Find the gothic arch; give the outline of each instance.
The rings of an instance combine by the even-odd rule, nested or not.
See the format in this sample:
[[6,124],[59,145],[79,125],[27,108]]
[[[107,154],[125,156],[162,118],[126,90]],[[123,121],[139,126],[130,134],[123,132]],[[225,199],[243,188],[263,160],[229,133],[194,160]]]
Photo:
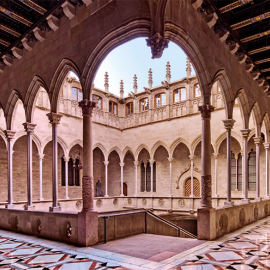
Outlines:
[[34,76],[29,86],[25,97],[25,101],[24,105],[26,113],[26,122],[32,123],[34,110],[34,107],[37,95],[40,89],[40,87],[43,87],[46,91],[48,94],[48,89],[46,84],[42,78],[38,76]]
[[140,153],[144,148],[149,154],[150,157],[150,151],[148,147],[144,144],[142,144],[136,149],[135,154],[135,160],[137,161]]
[[94,144],[93,149],[94,151],[95,148],[99,148],[102,152],[104,156],[106,162],[108,160],[108,156],[109,156],[107,153],[107,151],[105,147],[99,142],[98,142]]
[[128,146],[126,146],[124,150],[122,152],[123,161],[124,161],[126,154],[129,152],[132,154],[134,159],[135,159],[134,151]]
[[234,99],[234,101],[237,97],[239,100],[239,102],[242,119],[243,127],[243,129],[248,129],[249,125],[249,119],[250,107],[247,96],[243,88],[239,90],[238,90]]
[[5,143],[6,147],[7,146],[7,142],[6,137],[4,131],[5,130],[0,127],[0,135]]
[[[196,137],[193,141],[191,145],[191,155],[194,155],[196,148],[201,141],[202,135],[200,135]],[[211,139],[211,146],[212,146],[215,153],[218,153],[216,152],[217,150],[216,143],[214,142],[212,138]]]
[[167,145],[163,142],[159,140],[159,141],[156,142],[151,149],[150,156],[151,159],[155,159],[154,158],[155,153],[159,146],[163,146],[166,150],[168,154],[168,158],[170,156],[169,153],[169,151]]
[[[68,154],[68,147],[64,140],[59,136],[57,136],[57,141],[61,146],[63,150],[64,154],[64,156],[66,156],[67,158]],[[42,142],[41,147],[41,154],[43,153],[46,146],[51,140],[52,142],[52,137],[51,135],[49,136]]]
[[264,114],[262,127],[264,128],[265,132],[265,142],[269,142],[270,138],[270,122],[269,117],[267,112]]
[[69,146],[68,149],[68,153],[70,153],[71,149],[76,145],[82,146],[80,147],[83,148],[83,141],[80,139],[76,139],[78,140],[74,140]]
[[255,133],[258,138],[261,134],[261,129],[262,121],[260,109],[258,103],[255,102],[252,107],[250,111],[250,118],[252,114],[253,111],[253,114],[255,122]]
[[51,111],[57,113],[58,109],[58,99],[60,90],[63,82],[68,73],[68,72],[72,71],[77,74],[80,79],[81,73],[79,69],[76,65],[75,63],[68,59],[63,58],[57,68],[54,74],[50,85],[49,92],[49,96],[51,103]]
[[[222,143],[227,137],[227,135],[226,131],[222,133],[217,139],[215,145],[216,143],[216,150],[218,154],[219,152],[219,150]],[[232,137],[237,140],[241,149],[241,151],[243,150],[242,147],[242,140],[240,136],[233,130],[231,130],[231,137]]]
[[120,162],[123,162],[123,159],[122,154],[120,150],[117,146],[115,146],[111,148],[108,153],[108,159],[110,155],[113,151],[117,152],[117,153],[119,156]]
[[251,131],[250,132],[248,137],[247,142],[254,136],[256,136],[256,132],[254,128],[253,128],[249,130]]
[[173,157],[174,151],[177,146],[181,143],[185,145],[188,149],[189,150],[189,154],[191,154],[191,147],[189,143],[184,139],[183,138],[179,138],[175,140],[171,145],[169,149],[170,151],[169,153],[170,157]]
[[13,114],[16,104],[18,100],[21,100],[24,105],[24,102],[19,92],[18,91],[13,89],[8,99],[4,112],[6,116],[6,124],[7,130],[12,130],[13,126]]

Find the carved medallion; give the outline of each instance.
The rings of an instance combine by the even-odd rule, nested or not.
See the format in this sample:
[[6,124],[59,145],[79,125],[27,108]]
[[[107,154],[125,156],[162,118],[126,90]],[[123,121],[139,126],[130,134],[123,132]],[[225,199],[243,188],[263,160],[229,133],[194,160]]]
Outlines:
[[131,205],[132,203],[132,199],[130,198],[128,198],[128,204]]
[[116,197],[113,201],[113,204],[116,205],[118,204],[118,199]]
[[164,205],[164,199],[160,198],[162,199],[159,199],[159,205],[162,206]]
[[142,200],[142,204],[145,205],[147,204],[147,201],[144,197]]
[[96,206],[99,207],[103,206],[102,205],[102,201],[103,200],[99,199],[96,201]]
[[184,207],[185,205],[185,201],[183,199],[179,199],[178,203],[180,207]]
[[79,210],[83,209],[82,208],[82,201],[77,201],[76,204],[76,208]]

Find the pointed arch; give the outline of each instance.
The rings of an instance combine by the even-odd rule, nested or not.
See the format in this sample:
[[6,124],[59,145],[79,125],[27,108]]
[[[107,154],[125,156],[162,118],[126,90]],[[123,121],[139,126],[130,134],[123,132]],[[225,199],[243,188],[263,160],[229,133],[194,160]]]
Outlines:
[[19,100],[21,100],[24,105],[24,102],[20,94],[17,90],[13,89],[8,99],[4,112],[6,116],[6,124],[7,130],[12,130],[13,126],[13,121],[14,121],[13,117],[13,113],[17,102]]
[[83,141],[81,139],[77,139],[75,140],[69,145],[68,150],[69,155],[71,150],[75,145],[77,145],[81,146],[82,149],[83,147]]
[[129,152],[133,155],[134,161],[135,159],[134,151],[128,146],[126,146],[122,152],[123,161],[124,161],[126,154]]
[[[227,133],[226,131],[224,132],[217,138],[215,143],[216,147],[217,154],[218,152],[219,154],[220,147],[222,143],[227,137]],[[237,140],[241,149],[242,152],[243,145],[241,136],[240,136],[233,130],[231,130],[231,137],[232,137]]]
[[252,107],[250,111],[250,118],[252,114],[253,111],[253,114],[255,122],[255,131],[256,137],[260,137],[261,135],[261,131],[262,119],[259,104],[255,102]]
[[243,129],[248,129],[249,125],[249,119],[250,107],[247,96],[244,89],[242,88],[239,90],[238,90],[234,99],[238,98],[239,102],[242,119],[243,127]]
[[262,127],[264,128],[265,132],[265,142],[269,142],[270,138],[270,120],[267,112],[264,114]]
[[[194,155],[196,148],[201,141],[202,139],[202,135],[200,135],[196,137],[193,141],[191,145],[191,155]],[[212,137],[211,140],[211,146],[212,146],[215,153],[217,153],[217,149],[215,141],[213,141]]]
[[135,152],[135,160],[137,161],[140,153],[144,148],[149,154],[150,157],[150,151],[148,147],[144,144],[140,144],[142,145],[139,145]]
[[107,160],[108,162],[108,156],[109,156],[107,151],[105,147],[99,142],[98,142],[94,144],[93,149],[94,151],[95,148],[99,148],[102,152],[104,156],[106,162]]
[[58,99],[60,90],[63,82],[68,73],[68,72],[72,71],[77,74],[79,78],[81,77],[81,73],[79,69],[75,63],[69,59],[64,58],[60,63],[57,68],[53,76],[50,86],[49,91],[49,95],[51,102],[51,111],[57,113],[58,109]]
[[150,156],[151,159],[154,159],[154,155],[156,151],[159,146],[163,146],[166,150],[168,154],[168,158],[170,156],[169,153],[169,151],[167,145],[163,142],[159,140],[160,141],[158,141],[152,146]]
[[[64,154],[67,158],[68,154],[68,147],[65,141],[59,136],[57,136],[57,141],[61,146],[64,152]],[[41,153],[42,155],[47,144],[51,141],[52,141],[52,137],[51,135],[49,136],[43,141],[42,140],[41,147]]]
[[256,136],[256,133],[255,128],[251,128],[253,129],[250,129],[250,132],[248,137],[247,142],[254,136]]
[[4,141],[7,148],[7,141],[4,131],[5,130],[0,127],[0,135]]
[[191,147],[189,143],[184,139],[180,137],[176,139],[171,145],[169,149],[170,153],[169,151],[169,157],[173,157],[173,154],[176,147],[181,143],[185,145],[188,149],[189,150],[189,154],[191,154]]
[[26,122],[32,123],[33,119],[33,115],[35,102],[37,97],[37,93],[39,92],[41,86],[42,87],[46,90],[47,94],[48,92],[48,88],[45,82],[42,78],[38,76],[34,76],[27,90],[26,96],[25,97],[25,101],[24,105],[26,114]]
[[116,146],[112,147],[108,152],[108,159],[110,155],[113,151],[117,152],[118,156],[119,154],[120,162],[123,162],[122,153],[118,147]]

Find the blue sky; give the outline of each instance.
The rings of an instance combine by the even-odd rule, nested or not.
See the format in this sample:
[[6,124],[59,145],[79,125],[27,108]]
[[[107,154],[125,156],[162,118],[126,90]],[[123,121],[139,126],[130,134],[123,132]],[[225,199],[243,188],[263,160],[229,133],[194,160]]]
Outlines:
[[[151,67],[153,74],[153,86],[157,86],[161,84],[161,81],[165,81],[166,71],[166,65],[169,60],[171,67],[171,81],[178,80],[186,76],[186,55],[179,46],[171,42],[169,44],[168,48],[165,49],[161,58],[157,59],[151,59],[151,48],[146,46],[145,38],[137,38],[120,46],[113,50],[104,60],[98,70],[94,83],[96,88],[104,89],[104,75],[107,70],[109,77],[109,91],[119,96],[120,84],[120,80],[124,80],[124,96],[127,96],[130,91],[133,91],[133,77],[136,73],[138,80],[138,92],[143,91],[143,87],[148,87],[148,71]],[[195,74],[193,68],[191,73]]]

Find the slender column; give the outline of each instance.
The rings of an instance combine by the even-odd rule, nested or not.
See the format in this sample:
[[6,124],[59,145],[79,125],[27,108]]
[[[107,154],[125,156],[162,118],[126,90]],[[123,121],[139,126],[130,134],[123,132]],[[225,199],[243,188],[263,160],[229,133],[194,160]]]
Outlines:
[[138,169],[139,161],[134,161],[135,173],[135,192],[134,196],[137,197],[138,193],[138,175],[137,177]]
[[155,161],[156,160],[149,160],[151,168],[151,196],[153,196],[153,165]]
[[108,194],[108,169],[109,161],[104,161],[105,169],[105,196],[103,197],[109,197]]
[[52,206],[48,210],[52,212],[57,211],[61,211],[61,207],[59,206],[58,205],[58,159],[57,140],[57,126],[60,122],[62,115],[56,113],[50,112],[52,113],[47,114],[47,116],[52,126],[52,145],[53,149],[52,162],[52,195],[53,201]]
[[75,171],[76,167],[75,162],[76,164],[76,159],[72,159],[73,163],[73,172],[72,170],[73,176],[73,183],[72,183],[75,187],[75,177],[76,179]]
[[[244,182],[244,176],[245,172],[244,171],[245,167],[244,162],[245,164],[244,155],[244,151],[241,151],[242,163],[242,198],[244,198],[244,189],[243,188],[244,184],[243,180]],[[239,187],[239,184],[238,185]]]
[[170,164],[170,197],[172,197],[173,196],[172,191],[172,161],[175,159],[173,157],[169,157],[168,160]]
[[65,192],[66,194],[65,199],[69,199],[68,192],[68,163],[70,158],[68,157],[64,157],[65,165]]
[[12,147],[12,139],[14,138],[15,132],[10,130],[5,130],[5,135],[7,139],[7,143],[8,161],[8,202],[5,206],[5,208],[15,208],[15,206],[13,204],[13,196],[12,191],[13,187],[12,182],[13,178],[12,177]]
[[194,197],[194,179],[193,175],[194,169],[194,160],[195,156],[194,155],[190,155],[188,156],[191,162],[191,192],[190,197]]
[[262,138],[260,137],[254,137],[254,142],[256,146],[256,200],[259,201],[261,200],[260,195],[260,145],[262,141]]
[[43,191],[42,182],[43,182],[42,178],[43,180],[42,175],[42,161],[45,155],[44,154],[40,154],[39,156],[38,154],[39,162],[39,172],[40,188],[40,196],[39,200],[42,201],[44,200],[43,195]]
[[239,190],[238,185],[238,155],[235,155],[236,169],[235,184],[236,182],[236,190]]
[[270,144],[269,142],[265,142],[267,143],[264,143],[264,146],[266,154],[266,197],[264,198],[268,199],[270,198],[269,195],[269,150]]
[[218,187],[217,183],[217,179],[218,165],[218,156],[221,154],[217,153],[213,153],[213,155],[215,159],[215,186],[214,197],[217,197],[215,198],[219,197],[218,192],[217,185]]
[[82,191],[83,204],[83,208],[82,212],[86,212],[93,211],[94,207],[94,202],[93,204],[94,196],[93,170],[93,146],[92,123],[92,111],[94,107],[95,109],[96,103],[85,99],[78,103],[82,109],[83,119],[83,160],[84,164],[83,168]]
[[121,192],[120,196],[124,196],[123,191],[123,168],[125,164],[126,163],[120,163],[121,171]]
[[147,192],[147,160],[145,164],[144,163],[145,171],[145,192]]
[[235,122],[235,120],[233,119],[225,119],[227,120],[223,120],[224,126],[227,132],[227,200],[225,203],[226,206],[232,206],[233,204],[233,202],[231,200],[231,129],[232,129]]
[[208,104],[204,104],[206,105],[199,106],[199,111],[201,112],[202,124],[202,131],[201,154],[201,167],[202,171],[201,182],[201,208],[212,208],[212,202],[211,198],[212,194],[211,189],[211,125],[211,113],[214,109],[215,108]]
[[27,205],[24,206],[24,209],[27,210],[31,210],[35,209],[32,202],[32,196],[33,198],[32,191],[33,180],[32,177],[32,135],[34,131],[34,129],[36,125],[28,122],[24,122],[23,125],[27,134]]
[[245,130],[241,130],[242,135],[243,139],[244,150],[243,163],[243,176],[242,180],[243,188],[243,192],[244,198],[241,200],[245,203],[247,203],[249,202],[248,195],[248,168],[247,151],[248,151],[247,146],[247,140],[250,130],[248,129],[243,129]]

